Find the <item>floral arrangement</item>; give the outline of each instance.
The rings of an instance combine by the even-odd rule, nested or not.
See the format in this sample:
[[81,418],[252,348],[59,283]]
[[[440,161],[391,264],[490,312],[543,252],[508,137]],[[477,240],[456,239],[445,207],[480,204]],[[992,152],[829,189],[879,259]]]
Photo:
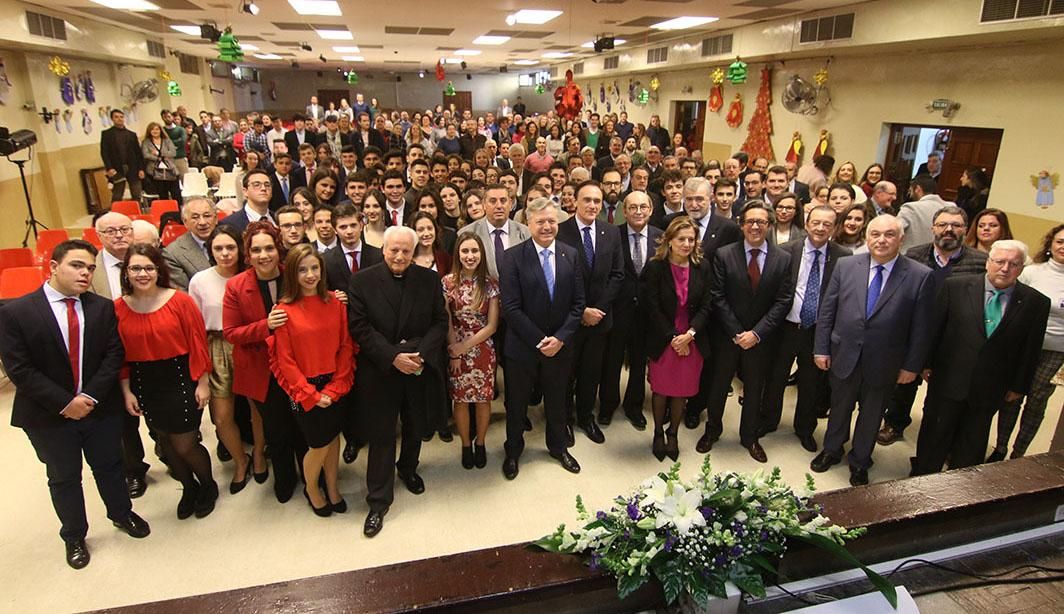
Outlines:
[[672,605],[684,592],[702,606],[713,596],[725,598],[727,581],[756,598],[765,596],[765,574],[776,577],[778,561],[786,549],[788,539],[797,539],[816,545],[861,568],[893,607],[897,607],[896,591],[891,584],[856,560],[844,548],[845,542],[861,536],[863,529],[848,530],[832,524],[809,499],[815,489],[812,477],[807,475],[806,490],[800,494],[782,481],[778,467],[771,472],[713,474],[708,456],[694,484],[679,478],[680,464],[643,482],[632,493],[616,498],[611,508],[591,516],[578,495],[576,505],[581,527],[569,530],[563,523],[555,532],[536,541],[535,545],[547,551],[588,555],[591,569],[603,569],[616,577],[619,597],[623,599],[654,577],[661,583],[667,602]]

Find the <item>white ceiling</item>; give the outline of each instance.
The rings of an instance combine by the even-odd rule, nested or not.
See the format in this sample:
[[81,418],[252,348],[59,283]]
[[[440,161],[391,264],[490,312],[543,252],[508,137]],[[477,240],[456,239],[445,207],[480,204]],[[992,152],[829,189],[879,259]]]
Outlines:
[[[697,32],[719,30],[820,9],[856,4],[857,0],[527,0],[437,0],[433,2],[402,0],[372,2],[339,0],[343,16],[300,16],[286,0],[256,0],[261,12],[256,17],[240,11],[241,0],[151,0],[163,10],[139,13],[109,8],[86,0],[60,0],[50,8],[64,8],[91,18],[145,31],[161,38],[168,47],[204,57],[217,56],[216,47],[201,39],[171,30],[171,25],[196,25],[212,21],[220,30],[231,24],[240,43],[258,46],[258,51],[244,51],[249,65],[281,67],[294,60],[305,66],[323,66],[318,57],[322,54],[329,60],[325,66],[347,66],[398,71],[431,69],[441,57],[453,57],[456,49],[478,49],[481,54],[464,56],[470,71],[491,70],[518,60],[535,60],[544,65],[560,60],[542,58],[542,54],[552,51],[594,54],[580,46],[605,33],[628,41],[627,45],[645,44]],[[506,25],[506,15],[520,9],[550,9],[563,11],[562,15],[542,25]],[[700,28],[668,32],[651,29],[648,25],[679,16],[719,17],[719,21]],[[322,40],[312,26],[347,27],[354,39],[346,41]],[[476,46],[472,40],[495,30],[510,31],[511,39],[500,46]],[[418,34],[386,33],[388,27],[418,28]],[[252,53],[272,53],[283,56],[281,60],[258,60]],[[333,46],[359,46],[359,54],[333,51]],[[362,55],[364,64],[340,60],[343,55]],[[298,48],[304,40],[313,47],[310,52]]]

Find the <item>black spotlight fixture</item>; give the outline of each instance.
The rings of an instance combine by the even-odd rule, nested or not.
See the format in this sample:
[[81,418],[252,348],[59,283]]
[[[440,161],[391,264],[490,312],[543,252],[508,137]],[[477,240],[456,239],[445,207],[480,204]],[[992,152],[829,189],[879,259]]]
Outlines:
[[200,38],[208,40],[212,42],[218,42],[222,33],[212,24],[207,23],[200,25]]
[[322,63],[326,63],[327,62],[327,58],[322,54],[319,55],[319,59]]
[[467,69],[467,62],[463,60],[464,61],[461,61],[460,65],[463,70]]
[[396,81],[397,83],[402,82],[402,76],[400,75],[396,75]]
[[508,67],[505,65],[501,65],[499,68],[499,72],[502,73],[507,73],[508,71]]
[[471,80],[472,79],[472,75],[468,73],[466,73],[466,78],[467,80]]
[[260,12],[260,10],[253,0],[243,0],[241,6],[242,12],[255,16],[257,16]]
[[302,50],[310,52],[312,49],[311,45],[307,42],[304,41],[299,43],[299,46]]
[[296,69],[300,68],[299,62],[293,61],[290,63],[291,68]]
[[320,78],[323,77],[323,71],[319,70],[320,71],[316,71],[316,76]]
[[594,41],[593,46],[594,50],[600,53],[606,50],[611,50],[615,48],[615,40],[613,36],[601,36]]

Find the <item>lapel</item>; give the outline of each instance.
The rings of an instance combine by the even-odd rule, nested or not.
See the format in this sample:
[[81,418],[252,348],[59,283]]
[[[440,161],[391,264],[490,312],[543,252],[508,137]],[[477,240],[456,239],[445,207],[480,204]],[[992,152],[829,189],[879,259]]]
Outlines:
[[[399,304],[398,315],[398,321],[396,331],[397,335],[402,330],[405,323],[408,318],[416,298],[411,296],[415,291],[417,284],[412,278],[413,267],[418,266],[412,263],[408,269],[403,282],[404,287]],[[383,267],[387,271],[387,266]]]
[[[894,267],[890,274],[873,310],[871,317],[874,317],[888,301],[892,295],[902,283],[909,271],[905,257],[899,255]],[[867,303],[867,289],[866,287],[865,300]]]
[[97,255],[96,264],[96,271],[93,276],[91,286],[93,292],[105,298],[112,299],[105,262],[102,249]]
[[[539,254],[538,246],[530,240],[522,244],[525,251],[529,254],[529,258],[533,263],[534,277],[539,285],[542,289],[548,303],[551,302],[551,295],[548,289]],[[555,289],[557,289],[558,271],[558,265],[561,260],[560,254],[555,253]],[[555,245],[556,251],[560,251],[561,242],[555,241]]]
[[381,266],[377,274],[379,279],[378,284],[379,290],[393,310],[398,313],[401,307],[400,302],[400,297],[394,283],[390,280],[391,274],[386,266]]
[[1004,314],[1002,320],[991,336],[991,338],[1001,335],[1003,330],[1010,326],[1014,319],[1021,317],[1019,315],[1013,315],[1020,310],[1025,298],[1021,291],[1019,283],[1015,283],[1013,289],[1012,294],[1010,298]]
[[[42,323],[49,332],[49,336],[56,345],[57,350],[60,356],[68,357],[69,353],[65,343],[64,343],[61,330],[52,310],[52,308],[47,299],[43,289],[39,289],[33,293],[32,298],[37,316],[41,318]],[[83,312],[85,316],[86,328],[89,321],[89,316],[87,307],[85,301],[82,301]],[[88,331],[86,330],[83,336],[86,341],[88,340]],[[69,361],[64,361],[64,364],[69,372]]]
[[[571,269],[568,258],[572,255],[567,251],[571,247],[556,241],[555,246],[556,251],[555,255],[555,286],[554,293],[557,297],[562,278],[568,279],[576,273]],[[575,257],[582,257],[582,254],[574,254]],[[540,273],[542,277],[542,266]]]

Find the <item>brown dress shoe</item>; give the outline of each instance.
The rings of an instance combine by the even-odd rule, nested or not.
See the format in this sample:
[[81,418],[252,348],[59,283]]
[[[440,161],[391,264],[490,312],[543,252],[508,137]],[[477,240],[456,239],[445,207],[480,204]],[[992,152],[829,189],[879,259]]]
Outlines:
[[890,425],[884,425],[877,434],[877,442],[879,445],[888,446],[902,439],[902,434],[898,432]]
[[759,443],[755,441],[746,447],[751,457],[755,460],[761,463],[767,463],[767,455],[762,447]]

